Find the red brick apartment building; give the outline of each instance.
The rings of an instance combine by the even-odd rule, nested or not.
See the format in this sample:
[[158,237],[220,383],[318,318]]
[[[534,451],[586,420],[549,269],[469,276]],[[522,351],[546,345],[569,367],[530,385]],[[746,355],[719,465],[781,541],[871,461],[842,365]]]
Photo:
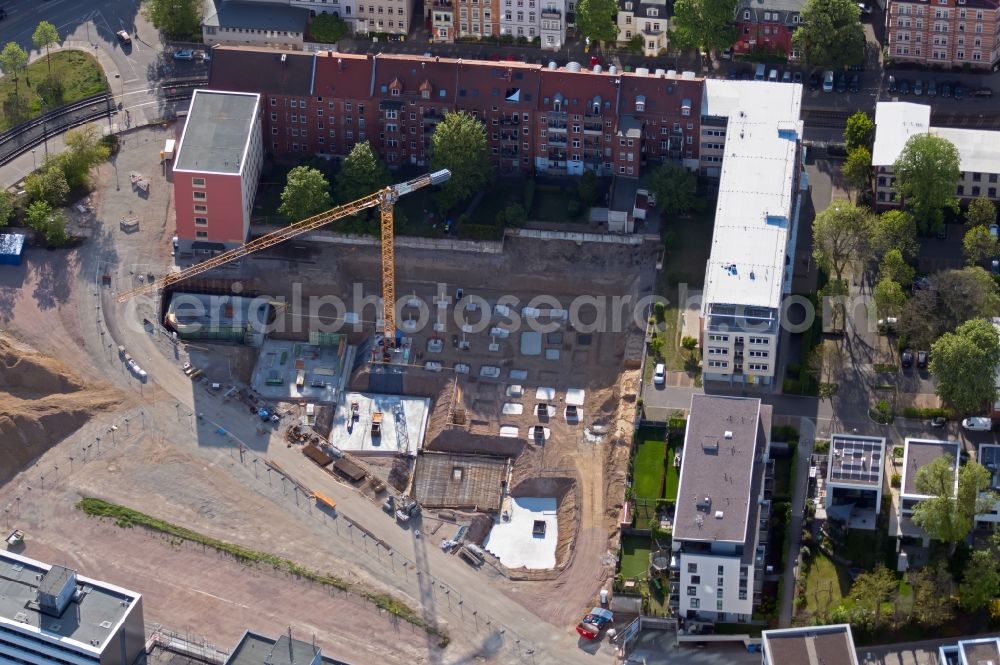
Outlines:
[[733,48],[736,53],[745,54],[752,52],[765,52],[775,54],[783,54],[794,59],[798,57],[792,46],[792,34],[801,24],[801,12],[805,0],[742,0],[737,13],[738,38]]
[[886,30],[889,59],[898,63],[914,63],[945,66],[967,66],[978,69],[991,69],[1000,59],[1000,45],[997,34],[1000,29],[1000,0],[889,0],[886,16]]
[[368,140],[390,167],[428,164],[430,141],[435,125],[450,111],[463,110],[476,116],[485,124],[494,166],[500,174],[581,174],[585,168],[603,174],[638,178],[644,170],[666,159],[680,160],[691,168],[698,168],[700,123],[704,81],[689,73],[665,72],[647,73],[593,72],[571,63],[563,69],[516,62],[467,61],[424,56],[285,52],[260,49],[218,47],[212,54],[210,88],[260,94],[264,149],[281,158],[303,153],[342,158],[359,141]]

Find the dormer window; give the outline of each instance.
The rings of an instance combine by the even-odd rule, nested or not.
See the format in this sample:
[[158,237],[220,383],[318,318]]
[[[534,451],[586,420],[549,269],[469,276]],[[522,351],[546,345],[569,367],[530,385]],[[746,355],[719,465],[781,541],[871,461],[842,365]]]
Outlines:
[[633,3],[631,2],[625,2],[624,7],[626,12],[627,11],[632,11],[633,9]]
[[636,112],[645,112],[645,107],[646,101],[644,96],[641,95],[636,97]]
[[391,91],[391,96],[400,96],[400,92],[401,92],[399,88],[393,88]]
[[658,15],[658,10],[656,9],[648,9],[646,14],[650,17],[657,17]]
[[745,10],[743,16],[744,16],[744,20],[750,20],[750,12],[749,10]]

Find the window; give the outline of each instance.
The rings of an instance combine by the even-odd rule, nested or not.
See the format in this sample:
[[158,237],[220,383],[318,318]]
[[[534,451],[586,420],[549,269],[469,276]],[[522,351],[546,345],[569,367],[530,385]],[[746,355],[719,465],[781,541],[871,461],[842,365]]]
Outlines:
[[[720,576],[724,575],[724,566],[720,565],[717,568],[717,575]],[[719,582],[720,586],[722,584],[721,577]]]
[[713,341],[728,342],[729,340],[729,335],[709,334],[709,341]]
[[723,590],[722,588],[718,588],[716,592],[717,597],[718,599],[722,599],[723,597]]
[[195,204],[194,207],[194,212],[197,213],[207,213],[207,205],[201,204]]
[[769,342],[769,338],[755,337],[748,337],[748,343],[750,344],[767,345]]
[[207,200],[207,194],[204,192],[196,191],[192,193],[195,200]]
[[688,586],[686,592],[688,597],[693,597],[697,595],[697,587],[693,586]]
[[739,591],[739,599],[742,600],[746,600],[747,598],[747,592],[744,588]]
[[[720,576],[720,577],[717,578],[717,586],[721,587],[724,586],[724,578]],[[721,596],[721,588],[720,590],[720,598]]]
[[206,182],[204,178],[192,178],[192,187],[205,187]]
[[690,601],[690,607],[694,609],[696,609],[700,608],[700,599],[696,598],[691,598]]
[[721,600],[717,600],[717,611],[722,612],[724,608],[723,601]]
[[701,575],[693,575],[691,578],[691,584],[697,585],[701,583],[700,576]]
[[271,117],[271,121],[274,122],[278,120],[277,114],[276,112],[272,112],[270,116]]
[[724,368],[728,367],[728,361],[716,361],[710,360],[708,363],[709,367],[716,368]]
[[690,573],[697,573],[697,564],[695,563],[688,563],[687,572]]
[[208,236],[208,231],[199,230],[197,231],[196,232],[196,238],[207,238]]
[[195,217],[194,219],[195,225],[202,226],[207,226],[208,221],[206,217]]

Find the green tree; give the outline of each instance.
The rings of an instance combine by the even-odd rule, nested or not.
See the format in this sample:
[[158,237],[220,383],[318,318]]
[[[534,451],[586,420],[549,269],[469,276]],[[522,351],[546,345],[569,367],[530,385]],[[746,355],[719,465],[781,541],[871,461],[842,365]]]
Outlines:
[[8,42],[0,53],[0,68],[5,74],[13,77],[15,84],[15,96],[18,96],[18,90],[19,72],[25,68],[28,60],[28,54],[15,42]]
[[870,249],[870,243],[874,221],[873,216],[867,208],[858,207],[847,201],[833,201],[829,207],[817,215],[813,223],[814,247],[814,256],[822,267],[833,274],[837,280],[843,279],[844,272],[851,261],[862,261],[867,259]]
[[442,121],[437,126],[432,136],[431,163],[433,170],[447,169],[451,170],[451,178],[441,186],[437,195],[440,208],[444,211],[450,210],[456,205],[469,199],[484,189],[491,179],[492,171],[484,125],[472,115],[460,111],[447,113]]
[[[916,256],[919,249],[919,244],[917,240],[917,232],[916,223],[912,215],[903,210],[891,210],[883,213],[877,218],[874,230],[873,241],[873,249],[876,255],[886,255],[894,249],[899,250],[901,256],[912,259]],[[909,283],[909,280],[896,280],[902,283]]]
[[324,176],[319,170],[306,166],[300,166],[292,169],[288,174],[285,187],[280,195],[281,201],[278,212],[296,222],[322,212],[331,207],[331,199],[329,191],[329,184]]
[[881,279],[877,284],[873,292],[873,296],[877,309],[879,318],[890,317],[898,317],[907,301],[906,295],[901,286],[897,282],[887,279]]
[[687,213],[695,209],[699,203],[697,195],[697,182],[695,176],[683,166],[673,163],[664,163],[655,169],[650,175],[647,181],[647,188],[655,196],[658,210],[664,215],[673,216]]
[[969,205],[965,214],[965,223],[967,227],[982,226],[987,227],[996,222],[996,207],[988,197],[982,196],[973,200]]
[[859,146],[850,150],[846,159],[841,168],[842,174],[850,188],[858,192],[858,198],[864,192],[871,192],[871,166],[872,156],[870,150],[864,146]]
[[89,174],[92,168],[107,160],[110,154],[110,149],[105,141],[103,141],[95,125],[88,125],[83,127],[70,130],[65,134],[64,141],[67,150],[59,155],[58,163],[65,176],[70,188],[89,187]]
[[316,42],[323,43],[336,43],[348,33],[349,28],[345,21],[338,16],[328,13],[321,13],[311,19],[309,30],[310,34]]
[[581,203],[585,206],[592,206],[597,202],[600,195],[600,188],[598,178],[595,172],[588,169],[580,177],[578,181],[578,193]]
[[933,345],[930,370],[937,380],[936,392],[948,406],[961,413],[972,413],[978,411],[986,401],[992,403],[996,398],[995,369],[1000,360],[1000,343],[993,325],[986,319],[972,319],[962,324],[952,333],[943,334]]
[[954,610],[953,593],[954,581],[944,561],[938,561],[937,566],[926,565],[916,569],[910,574],[910,582],[913,589],[913,617],[919,624],[929,627],[938,627],[951,621],[954,617]]
[[933,539],[949,544],[951,554],[972,529],[975,515],[992,509],[996,497],[984,492],[990,486],[991,473],[978,462],[971,461],[960,467],[956,491],[955,469],[956,459],[946,454],[918,469],[915,480],[915,488],[919,493],[931,497],[918,502],[914,508],[913,521]]
[[14,196],[10,193],[0,189],[0,228],[6,226],[13,214],[14,208]]
[[901,284],[911,284],[915,276],[915,270],[906,262],[900,249],[894,248],[885,252],[879,267],[879,280],[891,280]]
[[948,208],[958,212],[958,203],[954,193],[961,174],[958,150],[946,139],[930,134],[917,134],[911,136],[893,167],[893,172],[896,177],[895,186],[898,195],[911,210],[925,232],[935,232],[941,229],[943,224],[943,209]]
[[349,155],[345,158],[335,179],[337,201],[341,203],[350,202],[374,193],[390,183],[388,170],[372,149],[370,143],[366,140],[354,145]]
[[617,19],[618,6],[615,0],[582,0],[577,4],[576,17],[577,33],[597,43],[607,43],[616,41],[618,37]]
[[47,21],[43,20],[37,26],[33,34],[32,39],[35,46],[39,49],[45,48],[46,52],[46,58],[49,74],[51,74],[51,65],[49,49],[52,44],[58,44],[60,41],[60,36],[57,30],[53,24]]
[[734,20],[738,6],[738,0],[677,0],[674,5],[673,17],[670,23],[670,39],[673,46],[682,49],[699,49],[713,54],[717,51],[727,49],[732,46],[738,36]]
[[160,31],[170,38],[185,38],[200,37],[203,11],[203,4],[201,0],[144,0],[144,13],[147,19]]
[[49,247],[62,247],[68,242],[68,236],[66,230],[66,221],[62,210],[54,210],[48,219],[48,221],[44,228],[44,234],[46,242]]
[[965,609],[971,611],[976,611],[987,607],[1000,592],[1000,561],[996,552],[992,549],[973,551],[964,572],[964,578],[958,589],[959,604]]
[[898,587],[898,583],[894,574],[880,563],[873,571],[862,573],[855,579],[850,591],[850,597],[858,610],[871,617],[873,628],[877,630],[881,623],[882,605],[889,600]]
[[801,51],[806,62],[811,65],[837,68],[863,63],[866,39],[860,19],[860,10],[854,0],[806,0],[801,13],[801,24],[793,34],[792,43]]
[[997,241],[993,237],[989,230],[986,226],[976,225],[968,229],[965,234],[963,240],[963,252],[968,264],[975,265],[995,255],[997,250]]
[[870,116],[865,111],[859,110],[848,118],[843,135],[846,148],[848,152],[860,147],[871,149],[874,138],[875,126]]
[[29,175],[25,180],[24,188],[33,201],[44,201],[54,208],[62,205],[66,202],[70,189],[65,175],[55,159],[49,159],[40,170]]
[[45,232],[48,226],[50,220],[54,212],[53,207],[44,200],[40,199],[35,201],[29,205],[26,211],[26,218],[29,227],[38,232]]

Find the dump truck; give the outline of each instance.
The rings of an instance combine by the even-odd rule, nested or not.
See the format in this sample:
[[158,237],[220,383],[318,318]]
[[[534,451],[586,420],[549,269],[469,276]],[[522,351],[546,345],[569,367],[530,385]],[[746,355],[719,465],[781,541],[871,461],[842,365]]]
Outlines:
[[413,517],[420,515],[420,508],[416,501],[406,495],[402,495],[396,502],[396,509],[395,514],[396,518],[399,523],[406,523]]
[[372,437],[381,436],[382,432],[382,419],[383,415],[382,412],[375,412],[372,417],[371,432]]

